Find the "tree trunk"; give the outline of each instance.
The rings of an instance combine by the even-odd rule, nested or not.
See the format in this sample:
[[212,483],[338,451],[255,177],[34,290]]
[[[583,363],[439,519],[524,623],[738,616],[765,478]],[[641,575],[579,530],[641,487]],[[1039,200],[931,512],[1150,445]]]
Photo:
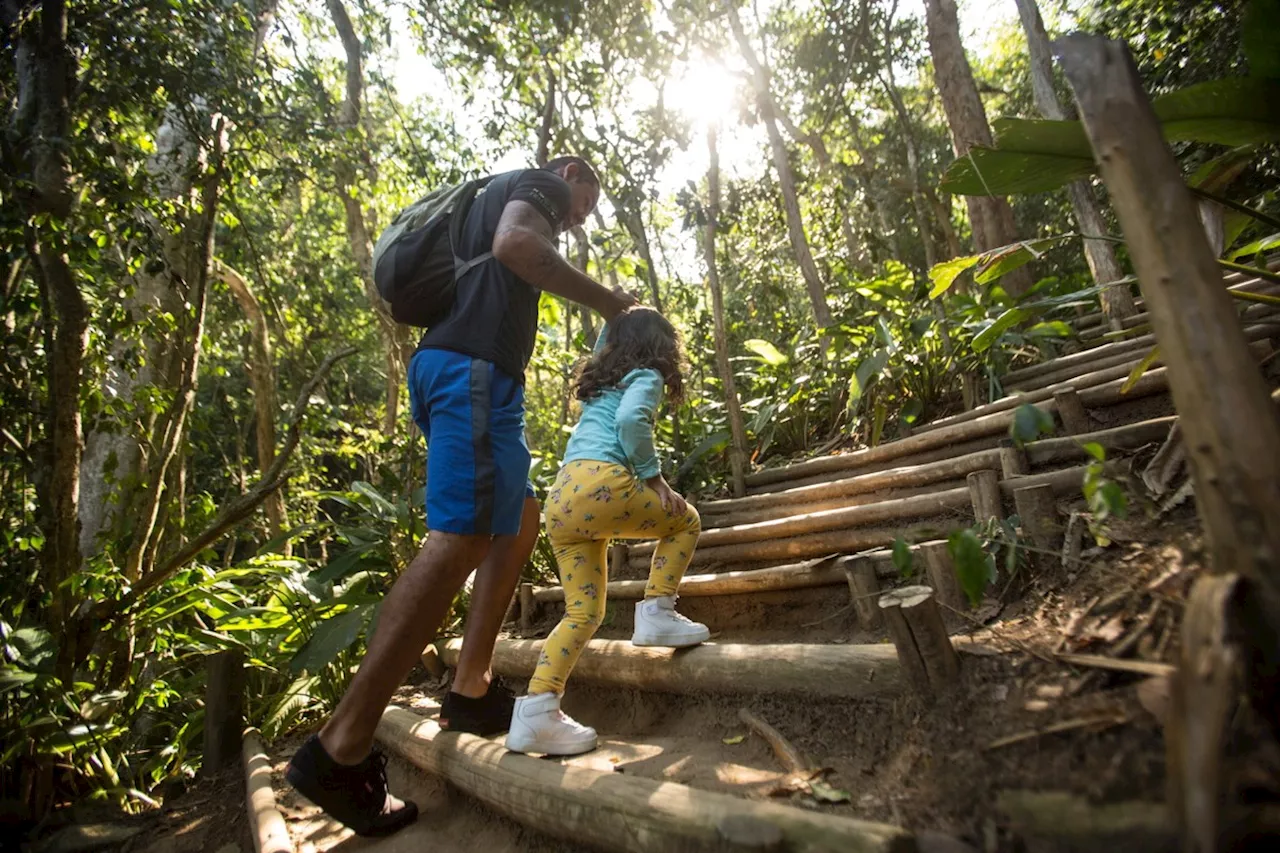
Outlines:
[[[570,232],[574,240],[577,253],[577,267],[586,275],[590,258],[590,245],[582,226],[577,226]],[[594,349],[597,338],[597,332],[595,328],[593,311],[585,305],[576,305],[579,315],[579,320],[582,326],[585,342],[588,348]]]
[[[928,37],[937,83],[950,130],[956,157],[962,157],[975,145],[991,147],[992,137],[983,106],[960,38],[955,0],[925,0]],[[1011,208],[1004,198],[984,196],[966,196],[975,246],[978,251],[986,251],[1018,242]],[[1023,295],[1032,285],[1030,273],[1025,267],[1001,278],[1001,284],[1011,295]]]
[[[1071,117],[1059,101],[1053,86],[1053,68],[1049,41],[1036,0],[1015,0],[1028,43],[1033,91],[1037,108],[1046,119],[1063,120]],[[1104,235],[1108,229],[1086,181],[1077,181],[1067,186],[1079,231],[1085,235]],[[1085,257],[1096,284],[1101,285],[1119,281],[1124,275],[1115,253],[1113,244],[1107,241],[1092,239],[1084,238]],[[1122,320],[1137,313],[1129,285],[1116,285],[1100,292],[1102,308],[1113,329],[1120,330]]]
[[[270,469],[275,457],[275,418],[278,407],[270,338],[267,323],[259,302],[245,278],[232,268],[218,261],[216,268],[217,275],[228,287],[249,322],[252,338],[248,372],[254,396],[256,453],[259,471],[264,472]],[[266,499],[265,508],[268,517],[270,538],[274,538],[287,529],[288,522],[284,498],[280,491],[275,491]]]
[[[51,347],[46,352],[48,371],[47,479],[37,492],[41,525],[47,536],[41,555],[44,588],[52,595],[47,624],[56,634],[64,631],[73,603],[64,582],[81,568],[82,555],[78,534],[80,470],[83,450],[80,395],[88,336],[88,308],[68,260],[61,235],[72,232],[66,222],[74,206],[66,141],[71,132],[69,97],[76,64],[66,43],[67,15],[62,0],[45,0],[38,10],[11,0],[3,5],[5,30],[15,34],[15,54],[18,100],[10,129],[21,159],[21,180],[30,182],[28,190],[19,196],[30,223],[27,232],[27,249],[41,293]],[[60,644],[58,674],[64,678],[70,675],[71,642]]]
[[716,242],[720,196],[718,151],[716,141],[716,131],[713,125],[707,133],[710,166],[708,173],[709,200],[706,212],[705,246],[704,250],[712,299],[716,360],[721,379],[731,431],[730,458],[733,482],[732,489],[734,497],[742,497],[746,495],[745,471],[746,439],[741,410],[729,356],[722,287],[719,279],[716,252]]
[[[384,431],[389,435],[394,433],[398,419],[401,389],[410,347],[409,330],[395,322],[377,289],[373,275],[373,244],[365,212],[358,199],[363,189],[352,158],[339,157],[333,166],[339,196],[344,209],[348,239],[366,295],[378,318],[384,345],[386,366]],[[357,132],[360,125],[364,84],[361,41],[341,0],[325,0],[344,47],[346,62],[345,96],[338,113],[338,126],[349,132]],[[368,153],[362,149],[357,159],[369,165]]]
[[799,205],[797,192],[784,140],[778,127],[778,110],[770,92],[769,73],[757,56],[743,29],[735,4],[731,3],[727,7],[731,26],[746,61],[753,71],[753,79],[761,115],[766,127],[784,201],[791,243],[803,276],[817,327],[822,328],[832,325],[832,317],[827,302],[823,282],[811,253]]
[[550,138],[553,130],[556,104],[556,87],[557,81],[554,72],[548,63],[546,67],[547,81],[547,89],[537,141],[537,147],[535,157],[536,164],[541,168],[549,161]]

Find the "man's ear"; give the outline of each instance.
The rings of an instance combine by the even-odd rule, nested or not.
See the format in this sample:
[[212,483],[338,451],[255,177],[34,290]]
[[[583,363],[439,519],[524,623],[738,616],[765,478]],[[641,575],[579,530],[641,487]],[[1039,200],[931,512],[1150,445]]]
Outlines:
[[580,168],[577,163],[571,162],[564,166],[561,174],[565,181],[571,183],[578,181],[580,177]]

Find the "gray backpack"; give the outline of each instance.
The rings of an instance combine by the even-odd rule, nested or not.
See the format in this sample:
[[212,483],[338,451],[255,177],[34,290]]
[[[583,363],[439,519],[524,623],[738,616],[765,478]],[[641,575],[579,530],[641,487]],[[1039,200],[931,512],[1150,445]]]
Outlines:
[[491,250],[466,261],[457,254],[466,220],[475,198],[491,180],[490,176],[437,189],[402,210],[380,236],[373,251],[374,280],[380,294],[390,305],[392,317],[399,323],[428,328],[447,316],[455,300],[457,282],[470,270],[492,258]]

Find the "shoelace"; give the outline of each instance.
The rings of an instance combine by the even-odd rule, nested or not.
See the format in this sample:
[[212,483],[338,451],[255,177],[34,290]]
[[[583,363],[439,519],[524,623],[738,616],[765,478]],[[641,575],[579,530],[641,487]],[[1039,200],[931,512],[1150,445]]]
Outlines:
[[694,624],[692,620],[675,610],[675,600],[673,600],[670,608],[666,608],[659,605],[654,609],[661,611],[665,611],[670,617],[679,622],[685,624]]
[[368,807],[382,811],[386,807],[388,783],[387,770],[388,758],[379,750],[374,750],[367,760],[365,775],[365,790],[368,795]]

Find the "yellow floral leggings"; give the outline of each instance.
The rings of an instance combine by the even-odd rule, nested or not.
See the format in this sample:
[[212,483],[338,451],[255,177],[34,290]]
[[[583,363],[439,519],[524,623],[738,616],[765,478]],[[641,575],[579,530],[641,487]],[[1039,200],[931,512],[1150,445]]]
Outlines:
[[599,626],[605,614],[608,546],[611,539],[658,539],[645,592],[646,597],[674,595],[692,557],[701,528],[698,513],[691,505],[682,516],[664,511],[657,493],[623,467],[612,463],[579,460],[564,464],[550,493],[546,507],[547,531],[554,550],[565,595],[565,616],[545,641],[528,693],[563,692],[566,681],[584,647]]

